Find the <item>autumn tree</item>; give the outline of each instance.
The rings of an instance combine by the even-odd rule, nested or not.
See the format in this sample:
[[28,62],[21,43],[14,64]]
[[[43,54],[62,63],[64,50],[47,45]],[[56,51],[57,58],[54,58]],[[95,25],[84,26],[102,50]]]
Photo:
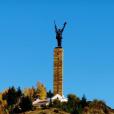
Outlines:
[[45,87],[42,83],[38,82],[37,84],[37,88],[36,92],[37,90],[37,95],[39,99],[44,100],[47,96],[46,88]]
[[34,100],[35,95],[33,94],[37,93],[34,91],[36,91],[34,87],[30,88],[25,88],[24,91],[24,95],[27,96],[32,100]]
[[7,101],[2,99],[2,94],[4,93],[0,93],[0,114],[8,114],[7,111],[6,106],[7,108]]
[[5,99],[4,101],[2,97],[3,93],[0,93],[0,103],[4,108],[7,107],[7,101]]

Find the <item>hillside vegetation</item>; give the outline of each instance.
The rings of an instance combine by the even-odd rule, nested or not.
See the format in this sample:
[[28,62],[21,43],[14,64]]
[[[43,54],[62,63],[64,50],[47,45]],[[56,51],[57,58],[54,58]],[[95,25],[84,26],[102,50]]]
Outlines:
[[84,95],[80,100],[80,98],[73,94],[70,94],[67,96],[68,102],[61,102],[57,99],[52,102],[51,99],[49,105],[44,106],[40,107],[34,107],[32,104],[32,103],[35,99],[39,98],[42,100],[44,100],[48,98],[52,98],[53,94],[51,91],[47,92],[45,86],[41,83],[39,81],[36,87],[29,88],[25,88],[27,89],[22,90],[19,88],[11,87],[7,89],[3,92],[0,93],[0,114],[114,114],[114,110],[107,106],[105,102],[100,100],[96,99],[92,101],[88,101],[86,97]]
[[26,112],[25,114],[58,114],[56,113],[61,114],[71,114],[64,111],[62,111],[59,109],[51,108],[49,109],[38,110]]

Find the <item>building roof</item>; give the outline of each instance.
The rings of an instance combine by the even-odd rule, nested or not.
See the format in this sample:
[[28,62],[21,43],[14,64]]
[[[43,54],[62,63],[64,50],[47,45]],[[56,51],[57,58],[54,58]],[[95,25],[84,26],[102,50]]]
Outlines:
[[35,105],[39,105],[37,104],[41,105],[39,104],[45,104],[50,102],[47,100],[40,100],[39,98],[35,100],[32,104]]

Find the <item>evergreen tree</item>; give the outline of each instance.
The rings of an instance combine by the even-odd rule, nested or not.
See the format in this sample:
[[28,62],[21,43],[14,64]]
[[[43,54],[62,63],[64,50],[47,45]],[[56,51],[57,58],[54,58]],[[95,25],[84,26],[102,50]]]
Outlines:
[[7,93],[3,94],[3,100],[6,100],[8,104],[8,106],[14,105],[17,101],[17,93],[15,88],[14,87],[10,87],[12,88],[9,88]]
[[53,94],[50,89],[47,93],[47,98],[52,98],[53,96]]
[[22,92],[20,87],[18,87],[17,90],[17,96],[18,98],[22,96]]
[[27,111],[32,110],[32,103],[31,99],[27,96],[24,97],[23,96],[19,105],[22,111],[23,112]]

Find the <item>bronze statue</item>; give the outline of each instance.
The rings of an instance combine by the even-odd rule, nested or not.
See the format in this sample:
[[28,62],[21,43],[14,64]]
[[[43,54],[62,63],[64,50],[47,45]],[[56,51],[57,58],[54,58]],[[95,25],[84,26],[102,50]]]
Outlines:
[[65,27],[67,23],[65,22],[62,29],[58,29],[54,21],[55,26],[56,38],[58,43],[58,47],[61,47],[61,44],[62,40],[61,42],[62,38],[62,32],[63,32]]

